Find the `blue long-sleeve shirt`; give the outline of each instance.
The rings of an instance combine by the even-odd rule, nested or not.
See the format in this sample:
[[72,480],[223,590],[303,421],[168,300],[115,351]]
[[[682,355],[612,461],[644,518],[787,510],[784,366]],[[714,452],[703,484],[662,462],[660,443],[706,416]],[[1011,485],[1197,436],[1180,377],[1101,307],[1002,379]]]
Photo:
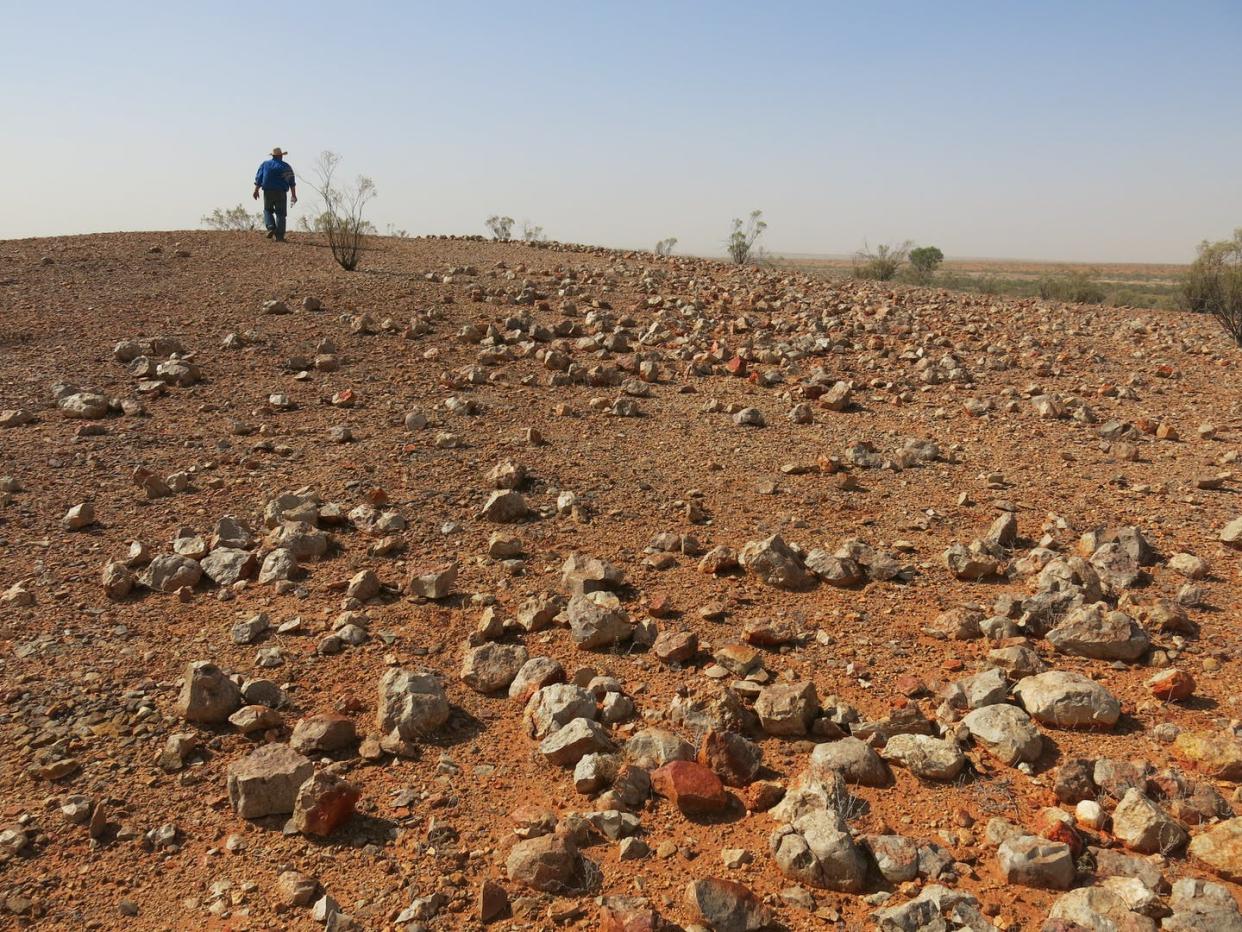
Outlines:
[[294,170],[283,160],[272,158],[262,163],[259,167],[255,177],[255,185],[263,189],[286,192],[296,185]]

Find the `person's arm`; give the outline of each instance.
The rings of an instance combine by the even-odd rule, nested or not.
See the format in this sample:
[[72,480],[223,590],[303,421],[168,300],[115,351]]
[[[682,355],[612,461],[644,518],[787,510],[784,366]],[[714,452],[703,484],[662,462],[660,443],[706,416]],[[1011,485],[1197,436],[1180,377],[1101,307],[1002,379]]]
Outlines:
[[296,190],[296,178],[291,166],[288,170],[287,179],[289,185],[292,204],[296,204],[298,200]]
[[259,197],[260,189],[263,179],[264,167],[262,163],[256,173],[254,184],[254,190],[252,196],[256,201]]

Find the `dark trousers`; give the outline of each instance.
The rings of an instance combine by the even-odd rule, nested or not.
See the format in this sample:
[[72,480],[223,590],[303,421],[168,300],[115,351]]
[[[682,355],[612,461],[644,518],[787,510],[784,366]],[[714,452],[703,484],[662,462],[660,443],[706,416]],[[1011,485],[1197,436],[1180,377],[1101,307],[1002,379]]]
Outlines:
[[287,203],[287,191],[265,189],[263,191],[264,219],[266,230],[274,232],[276,239],[283,239],[286,231]]

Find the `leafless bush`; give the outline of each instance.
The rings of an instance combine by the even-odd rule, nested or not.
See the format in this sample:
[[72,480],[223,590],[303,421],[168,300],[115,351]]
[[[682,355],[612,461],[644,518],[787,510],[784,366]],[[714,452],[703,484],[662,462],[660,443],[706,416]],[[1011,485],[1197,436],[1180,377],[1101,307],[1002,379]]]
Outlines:
[[547,238],[543,231],[542,226],[532,225],[527,221],[523,221],[522,228],[522,240],[527,243],[540,242],[546,242]]
[[375,186],[371,179],[359,175],[352,185],[342,185],[335,178],[342,157],[330,151],[323,151],[315,168],[316,181],[310,182],[310,186],[319,194],[323,202],[323,209],[314,222],[314,228],[326,236],[334,259],[346,272],[356,269],[367,235],[374,232],[376,227],[362,216],[366,205],[375,195]]
[[910,240],[897,245],[880,244],[873,251],[867,244],[855,254],[853,274],[856,278],[880,281],[891,281],[906,262],[913,245]]
[[485,224],[491,233],[494,240],[501,241],[509,241],[511,238],[514,221],[512,217],[504,216],[494,215],[486,219]]
[[970,784],[970,791],[980,811],[989,815],[1012,814],[1016,819],[1020,814],[1012,782],[1009,778],[998,778],[991,780],[979,780]]
[[211,214],[205,215],[201,218],[201,224],[211,229],[221,231],[253,231],[259,229],[262,222],[262,213],[250,213],[244,204],[239,203],[236,207],[226,209],[216,208]]
[[752,249],[758,239],[763,233],[767,226],[766,222],[762,220],[762,210],[753,210],[746,221],[737,218],[733,218],[731,234],[726,242],[728,254],[730,258],[735,264],[744,265],[752,259]]
[[668,237],[657,242],[654,249],[655,254],[661,256],[667,256],[671,254],[678,241],[676,237]]

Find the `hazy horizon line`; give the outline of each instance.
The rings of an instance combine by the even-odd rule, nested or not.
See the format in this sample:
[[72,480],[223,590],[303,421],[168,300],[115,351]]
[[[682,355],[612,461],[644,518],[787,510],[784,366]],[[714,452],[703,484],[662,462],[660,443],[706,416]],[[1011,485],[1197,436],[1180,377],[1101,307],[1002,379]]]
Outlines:
[[[1191,263],[1184,260],[1112,260],[1054,259],[1013,256],[960,255],[945,254],[945,263],[962,262],[1018,263],[1066,266],[1187,266]],[[176,229],[114,229],[0,238],[0,243],[64,239],[79,237],[136,234],[221,233],[231,232],[260,234],[261,230],[247,231],[215,230],[199,226]],[[764,250],[768,258],[779,260],[814,260],[847,261],[857,258],[855,253],[829,253],[773,250]],[[439,233],[420,233],[403,236],[396,233],[378,232],[370,235],[380,238],[402,239],[466,237],[479,237],[485,242],[501,242],[482,234],[445,232]],[[611,244],[549,238],[546,242],[569,246],[585,246],[623,251],[654,252],[650,247]],[[728,261],[727,253],[712,254],[690,251],[672,253],[673,257],[682,257]],[[519,237],[504,242],[516,245],[524,243]],[[293,235],[317,235],[298,230],[290,230]]]

